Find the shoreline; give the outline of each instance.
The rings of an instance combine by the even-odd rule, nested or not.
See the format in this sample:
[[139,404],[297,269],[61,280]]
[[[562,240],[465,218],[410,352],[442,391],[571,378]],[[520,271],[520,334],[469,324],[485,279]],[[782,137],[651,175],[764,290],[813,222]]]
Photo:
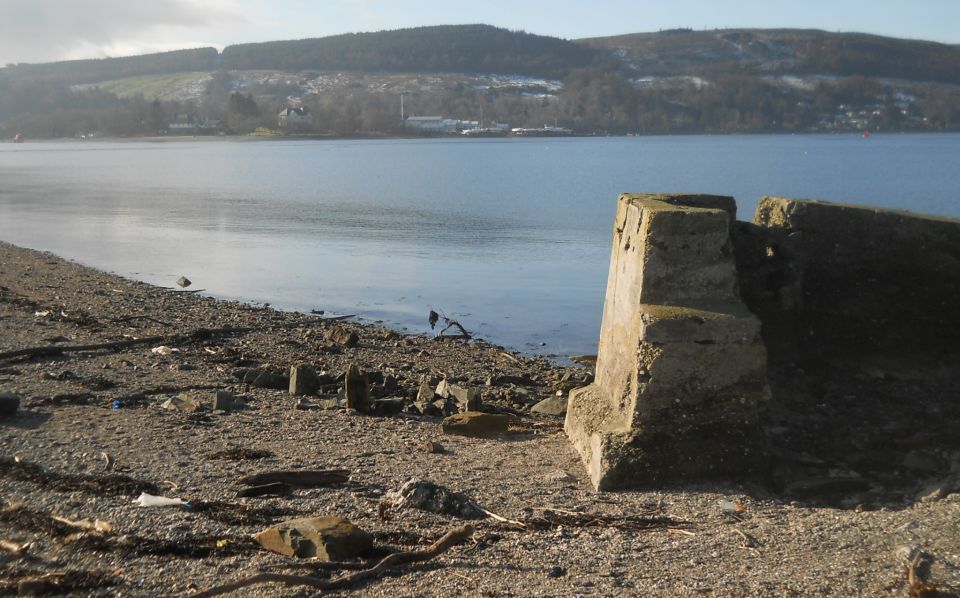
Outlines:
[[[841,136],[861,137],[863,131],[852,130],[848,131],[807,131],[725,132],[688,132],[603,135],[591,134],[582,134],[547,136],[510,136],[481,138],[457,135],[404,135],[376,134],[347,136],[318,134],[288,135],[262,135],[240,134],[210,135],[179,135],[120,137],[99,137],[88,139],[69,137],[45,138],[28,138],[21,142],[14,142],[7,138],[0,140],[2,144],[28,145],[32,143],[88,143],[92,142],[125,143],[161,143],[195,141],[246,142],[271,141],[371,141],[394,140],[447,140],[452,139],[498,141],[517,139],[535,140],[637,138],[684,137],[760,137],[783,136]],[[960,135],[959,129],[942,131],[871,131],[871,137],[885,137],[905,135]]]
[[[913,437],[908,429],[875,426],[871,411],[893,425],[921,425],[938,435],[937,420],[949,422],[956,390],[941,388],[932,373],[890,371],[884,376],[776,371],[770,375],[784,407],[769,417],[776,477],[828,480],[819,486],[789,491],[763,481],[725,481],[656,487],[637,492],[598,493],[591,490],[582,464],[562,430],[562,417],[530,413],[530,405],[584,383],[591,370],[520,356],[483,342],[438,341],[422,335],[405,336],[382,327],[276,310],[161,288],[93,270],[50,254],[0,243],[0,353],[27,347],[75,346],[161,337],[145,344],[0,359],[0,390],[22,398],[14,416],[0,417],[0,540],[33,543],[21,553],[0,552],[0,593],[17,592],[10,582],[74,570],[82,594],[146,596],[184,594],[263,571],[286,572],[297,560],[268,552],[249,542],[250,535],[289,518],[332,515],[344,517],[371,533],[378,546],[422,547],[465,522],[454,516],[409,509],[382,511],[381,499],[411,478],[424,478],[465,494],[485,508],[526,528],[490,518],[474,520],[474,540],[424,564],[352,588],[358,596],[697,595],[906,595],[905,559],[914,547],[933,557],[927,575],[943,592],[960,586],[960,556],[956,549],[960,493],[947,484],[960,469],[960,450],[946,434],[902,450],[865,442],[860,455],[842,454],[837,445],[877,427],[893,445]],[[432,386],[445,379],[479,391],[483,410],[512,416],[511,433],[484,439],[444,435],[438,417],[408,412],[368,416],[338,406],[336,380],[307,398],[245,383],[235,374],[253,368],[279,373],[305,362],[336,377],[352,363],[370,374],[371,392],[412,404],[423,376]],[[238,477],[266,470],[348,469],[350,482],[264,498],[238,497]],[[65,535],[8,509],[21,502],[20,511],[109,522],[113,531],[64,542]],[[154,486],[157,494],[181,498],[204,509],[135,507],[137,492],[104,480],[117,475]],[[217,389],[241,398],[246,408],[223,412],[209,409]],[[196,399],[204,408],[194,413],[161,407],[175,397]],[[855,390],[861,396],[883,395],[882,409],[841,400]],[[265,583],[240,591],[237,596],[274,596],[280,589]],[[811,398],[817,396],[813,413],[790,411]],[[878,460],[881,476],[851,458]],[[731,513],[720,501],[740,505]],[[297,408],[303,398],[316,408]]]

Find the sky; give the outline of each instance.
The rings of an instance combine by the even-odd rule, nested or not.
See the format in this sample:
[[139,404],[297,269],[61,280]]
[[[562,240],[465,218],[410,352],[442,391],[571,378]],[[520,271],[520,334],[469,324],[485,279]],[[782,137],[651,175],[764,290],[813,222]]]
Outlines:
[[706,29],[740,27],[775,28],[815,28],[830,31],[851,31],[960,44],[960,0],[549,0],[484,0],[480,2],[445,0],[0,0],[0,64],[121,56],[194,47],[223,46],[237,43],[318,37],[343,33],[443,24],[482,23],[571,39],[680,28]]

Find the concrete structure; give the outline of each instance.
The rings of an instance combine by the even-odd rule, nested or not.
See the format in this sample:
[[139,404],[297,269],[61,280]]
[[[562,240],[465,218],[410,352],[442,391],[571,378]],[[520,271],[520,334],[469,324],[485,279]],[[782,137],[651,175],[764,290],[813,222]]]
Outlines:
[[565,424],[566,432],[584,460],[595,488],[610,489],[650,486],[672,479],[749,476],[763,472],[767,455],[759,417],[770,394],[766,382],[766,352],[760,337],[760,322],[740,300],[730,233],[735,207],[733,198],[701,195],[622,195],[619,200],[594,384],[571,392]]
[[960,345],[960,248],[960,220],[871,207],[764,196],[760,201],[753,223],[738,223],[735,237],[738,268],[745,302],[762,320],[766,345],[777,362],[857,360],[887,356],[902,364],[909,358],[928,364],[956,354]]

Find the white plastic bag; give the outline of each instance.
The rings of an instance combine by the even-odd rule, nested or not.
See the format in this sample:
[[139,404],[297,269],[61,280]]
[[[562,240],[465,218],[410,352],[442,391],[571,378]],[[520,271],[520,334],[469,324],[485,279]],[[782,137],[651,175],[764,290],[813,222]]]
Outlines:
[[152,495],[144,492],[142,492],[140,496],[132,502],[141,507],[163,507],[188,505],[188,503],[178,498],[172,498],[161,496]]

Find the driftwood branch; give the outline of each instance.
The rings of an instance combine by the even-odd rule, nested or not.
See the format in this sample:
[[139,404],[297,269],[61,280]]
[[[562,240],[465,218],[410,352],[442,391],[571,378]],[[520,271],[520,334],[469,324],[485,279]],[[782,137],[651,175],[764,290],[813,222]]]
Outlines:
[[191,331],[185,333],[137,338],[78,345],[51,345],[11,350],[0,353],[0,359],[10,359],[20,357],[57,356],[67,353],[122,349],[139,345],[154,344],[180,344],[195,340],[201,340],[210,338],[216,335],[229,335],[244,334],[256,331],[271,331],[308,326],[313,324],[342,319],[354,316],[339,316],[328,318],[321,318],[260,327],[227,327],[210,329],[202,328]]
[[260,486],[268,484],[283,484],[296,487],[307,488],[348,482],[351,470],[337,469],[334,470],[273,471],[264,472],[243,477],[238,480],[242,484],[250,486]]
[[0,352],[0,359],[7,359],[19,357],[56,356],[72,352],[81,352],[124,348],[139,345],[157,343],[168,339],[163,336],[154,336],[135,339],[127,339],[116,341],[79,345],[45,346],[26,348]]
[[192,598],[207,598],[227,593],[256,584],[273,582],[293,586],[307,586],[323,591],[329,591],[342,589],[366,580],[378,577],[391,568],[430,560],[448,551],[453,547],[466,541],[473,533],[473,527],[468,525],[450,531],[430,546],[422,550],[398,552],[388,555],[371,568],[362,570],[331,580],[308,576],[264,572],[238,581],[214,587],[194,594]]

